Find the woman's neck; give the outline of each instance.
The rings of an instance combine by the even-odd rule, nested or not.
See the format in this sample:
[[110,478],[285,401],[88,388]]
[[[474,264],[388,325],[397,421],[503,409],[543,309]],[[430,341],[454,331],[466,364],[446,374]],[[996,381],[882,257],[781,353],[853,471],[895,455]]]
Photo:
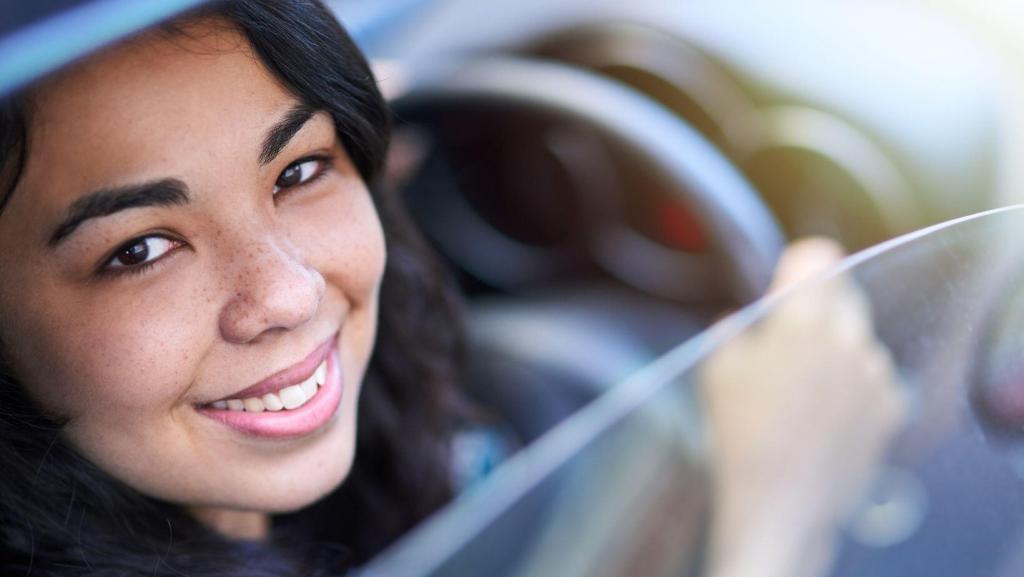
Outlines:
[[234,539],[261,541],[268,539],[270,527],[270,517],[267,513],[211,507],[209,508],[193,508],[189,511],[199,520],[221,535]]

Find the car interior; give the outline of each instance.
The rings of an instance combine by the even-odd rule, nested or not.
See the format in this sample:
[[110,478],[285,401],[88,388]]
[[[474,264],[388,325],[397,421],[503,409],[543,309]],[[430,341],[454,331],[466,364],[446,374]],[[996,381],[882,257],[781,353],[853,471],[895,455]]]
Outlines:
[[[373,36],[387,58],[406,63],[407,75],[395,103],[398,143],[411,142],[419,160],[401,183],[416,220],[461,280],[469,301],[473,353],[467,386],[476,399],[505,418],[525,444],[540,442],[460,510],[459,505],[368,569],[367,575],[621,575],[699,575],[706,560],[708,478],[694,398],[665,390],[619,422],[598,408],[617,392],[659,377],[637,372],[657,359],[684,353],[716,320],[762,296],[784,243],[808,235],[826,235],[852,253],[935,223],[998,205],[1013,196],[1011,104],[990,72],[1003,64],[978,47],[966,31],[948,26],[921,6],[687,3],[674,12],[665,2],[605,3],[546,14],[543,7],[418,3],[419,24],[400,27],[390,46]],[[1013,476],[968,441],[957,439],[925,470],[910,476],[897,467],[874,488],[884,506],[858,517],[835,574],[891,575],[980,566],[966,560],[996,553],[985,545],[949,542],[956,529],[937,523],[919,530],[927,491],[937,500],[959,486],[943,468],[958,459],[974,463],[983,482],[1003,489]],[[964,262],[938,264],[922,247],[915,266],[883,260],[859,271],[878,301],[886,301],[885,279],[919,273],[909,289],[930,295],[936,269],[969,275]],[[682,442],[653,405],[697,423]],[[621,534],[661,532],[676,548],[642,547]],[[890,344],[903,342],[914,322],[901,325],[875,318]],[[603,478],[613,468],[640,468],[656,482]],[[951,499],[945,514],[976,522],[987,507],[970,510]],[[954,550],[944,561],[920,562],[942,543]],[[696,369],[660,375],[662,382],[695,380]],[[589,423],[591,444],[565,448]],[[939,309],[968,310],[959,293]],[[541,473],[546,458],[561,463]],[[932,352],[946,345],[916,345]]]
[[[661,2],[599,3],[592,11],[570,7],[550,16],[539,6],[471,6],[457,2],[404,3],[389,17],[360,20],[362,3],[338,2],[339,11],[366,25],[369,49],[403,65],[406,79],[394,100],[398,145],[417,158],[400,182],[414,218],[458,276],[469,299],[469,322],[475,348],[468,387],[485,404],[514,402],[496,409],[512,422],[538,418],[519,378],[511,379],[515,394],[500,391],[511,362],[529,372],[532,389],[565,401],[541,403],[576,410],[622,378],[707,327],[721,315],[761,297],[786,240],[821,234],[838,239],[850,253],[938,221],[985,208],[1000,194],[1001,137],[989,115],[999,103],[964,35],[928,21],[911,25],[919,15],[912,8],[816,7],[789,28],[793,38],[783,43],[757,22],[777,22],[804,9],[795,3],[758,7],[690,5],[678,14]],[[965,52],[943,72],[955,83],[936,92],[932,106],[916,100],[935,79],[922,67],[940,42],[944,50]],[[909,47],[900,37],[879,38],[868,52],[857,34],[874,19],[909,28],[929,42]],[[826,68],[809,61],[803,49],[827,30],[832,34],[819,57],[833,60]],[[527,443],[569,413],[562,410],[550,413],[550,423],[516,427]],[[889,81],[899,76],[900,91],[845,89],[854,85]],[[958,143],[956,157],[935,142]]]

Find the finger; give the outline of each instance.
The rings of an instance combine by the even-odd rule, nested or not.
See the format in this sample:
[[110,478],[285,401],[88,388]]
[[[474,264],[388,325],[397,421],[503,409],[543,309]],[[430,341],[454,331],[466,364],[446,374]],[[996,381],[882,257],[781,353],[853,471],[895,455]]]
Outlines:
[[768,293],[776,293],[795,284],[819,274],[835,264],[841,261],[844,256],[844,251],[837,241],[826,237],[806,237],[795,241],[789,245],[782,255],[777,266]]

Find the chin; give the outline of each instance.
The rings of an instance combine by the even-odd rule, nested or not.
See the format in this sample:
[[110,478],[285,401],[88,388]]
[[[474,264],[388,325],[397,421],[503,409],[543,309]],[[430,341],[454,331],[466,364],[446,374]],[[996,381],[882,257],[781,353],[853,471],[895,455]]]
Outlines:
[[343,470],[331,476],[322,475],[316,481],[305,486],[300,490],[290,492],[287,496],[277,495],[270,497],[263,507],[257,509],[272,514],[283,514],[296,512],[312,505],[329,495],[341,486],[347,477],[351,467],[347,465]]
[[184,502],[195,506],[277,514],[293,513],[314,504],[336,490],[349,475],[354,460],[355,438],[353,427],[339,427],[297,453],[287,456],[279,454],[269,459],[248,463],[228,479],[223,478],[204,489],[196,488],[199,492],[206,493],[207,498],[190,499],[184,495]]
[[298,467],[283,468],[276,477],[276,482],[261,483],[262,487],[254,492],[263,494],[254,509],[276,514],[296,512],[315,503],[330,494],[341,486],[350,473],[354,459],[354,435],[349,434],[340,447],[333,447],[329,450],[323,450],[315,459]]

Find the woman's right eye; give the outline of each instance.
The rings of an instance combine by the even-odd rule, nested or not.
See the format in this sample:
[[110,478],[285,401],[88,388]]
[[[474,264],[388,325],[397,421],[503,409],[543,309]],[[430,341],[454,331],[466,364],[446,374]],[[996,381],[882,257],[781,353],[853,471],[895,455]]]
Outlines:
[[164,236],[152,235],[135,239],[119,247],[107,261],[102,269],[106,272],[140,272],[180,246],[182,242]]

